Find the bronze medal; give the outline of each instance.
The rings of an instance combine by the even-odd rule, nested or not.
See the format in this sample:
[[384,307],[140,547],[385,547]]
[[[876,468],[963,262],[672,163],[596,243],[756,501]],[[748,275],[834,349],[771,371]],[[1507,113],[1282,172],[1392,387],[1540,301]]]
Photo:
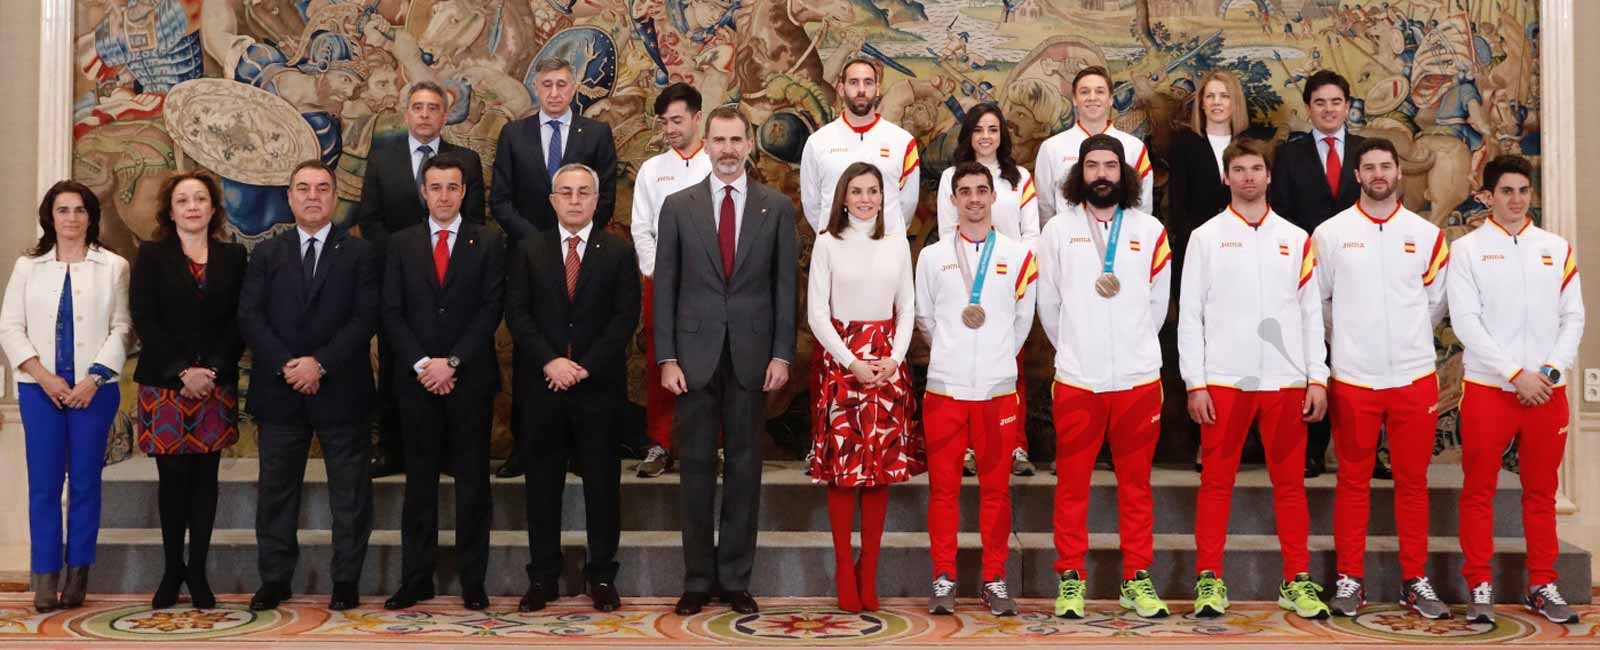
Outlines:
[[1095,289],[1098,294],[1105,298],[1111,298],[1117,295],[1120,291],[1120,282],[1116,275],[1110,273],[1106,273],[1097,277],[1095,284]]
[[986,320],[986,312],[981,306],[969,304],[961,311],[961,318],[964,325],[971,329],[976,330],[981,328],[984,324]]

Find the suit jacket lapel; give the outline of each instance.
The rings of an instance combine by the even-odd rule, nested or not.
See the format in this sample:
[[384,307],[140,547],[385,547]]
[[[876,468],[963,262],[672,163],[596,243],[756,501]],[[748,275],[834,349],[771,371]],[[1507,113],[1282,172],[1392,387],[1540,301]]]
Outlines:
[[711,196],[711,180],[712,176],[708,175],[707,179],[697,186],[698,191],[692,196],[696,205],[692,205],[690,215],[699,214],[698,210],[710,208],[709,216],[704,218],[690,218],[691,226],[699,231],[703,247],[720,277],[726,277],[727,274],[722,264],[717,229],[720,208],[714,208],[721,203],[713,203]]
[[313,279],[309,290],[306,295],[305,301],[307,305],[314,301],[330,273],[335,263],[342,255],[342,246],[345,235],[335,229],[331,229],[326,241],[319,247]]
[[593,269],[600,265],[600,256],[608,253],[608,248],[603,247],[600,237],[600,228],[591,229],[591,236],[585,244],[580,266],[579,275],[572,298],[575,304],[577,295],[582,294],[588,281],[597,272]]
[[[424,260],[429,260],[425,273],[430,287],[436,291],[442,288],[433,261],[433,249],[435,239],[432,234],[431,226],[426,225],[432,221],[430,216],[429,221],[425,221],[423,227],[426,233],[420,240],[414,253],[415,259]],[[456,255],[452,253],[451,258],[447,266],[447,272],[446,279],[448,280],[455,262]],[[459,251],[463,239],[458,232],[457,251]]]
[[[479,252],[479,246],[475,243],[478,236],[478,229],[477,225],[462,219],[458,228],[455,245],[446,268],[446,274],[442,288],[448,289],[460,274],[459,270],[472,263],[476,258]],[[437,280],[436,272],[433,276]]]
[[742,226],[739,230],[739,234],[735,249],[735,255],[734,274],[744,267],[746,259],[752,256],[752,248],[759,231],[765,227],[768,215],[768,208],[765,200],[757,200],[756,192],[757,184],[752,180],[747,179],[747,184]]

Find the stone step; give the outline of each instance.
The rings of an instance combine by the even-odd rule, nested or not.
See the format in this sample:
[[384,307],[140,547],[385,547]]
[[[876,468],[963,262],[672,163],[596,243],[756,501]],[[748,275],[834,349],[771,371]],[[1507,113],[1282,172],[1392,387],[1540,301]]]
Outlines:
[[[764,468],[760,530],[796,532],[828,530],[824,488],[812,484],[797,461],[769,461]],[[102,525],[107,528],[159,528],[156,469],[152,458],[136,457],[105,469]],[[678,474],[649,479],[636,478],[631,460],[624,461],[622,527],[631,531],[678,531],[679,525],[677,500]],[[1157,467],[1152,476],[1156,533],[1187,535],[1192,532],[1199,475],[1188,468]],[[1231,507],[1231,533],[1271,535],[1274,531],[1271,485],[1264,467],[1245,467],[1238,476]],[[254,528],[257,460],[229,458],[222,462],[217,528]],[[1055,478],[1042,463],[1036,477],[1012,479],[1014,529],[1020,532],[1050,533]],[[1430,529],[1435,535],[1453,534],[1458,528],[1458,499],[1462,477],[1459,465],[1437,464],[1430,467]],[[928,489],[925,475],[892,487],[892,502],[886,527],[887,531],[916,532],[925,530]],[[325,531],[331,527],[325,467],[315,458],[307,466],[300,528]],[[492,479],[494,530],[526,530],[524,481]],[[1102,469],[1093,473],[1088,528],[1091,533],[1117,532],[1115,475]],[[1514,474],[1501,471],[1495,501],[1495,536],[1521,536],[1520,479]],[[1331,534],[1336,479],[1331,473],[1306,482],[1312,534]],[[405,478],[392,476],[375,481],[375,529],[399,529]],[[1393,481],[1373,482],[1369,534],[1394,535]],[[563,530],[575,531],[585,529],[580,479],[568,474],[563,507]],[[978,486],[975,477],[963,480],[961,531],[977,531]],[[454,527],[454,488],[447,476],[441,482],[441,527]]]
[[[751,591],[760,596],[832,596],[834,562],[830,535],[826,532],[762,532]],[[96,565],[91,574],[91,590],[100,593],[150,593],[157,587],[163,565],[159,529],[111,529],[102,531]],[[623,533],[618,560],[622,567],[617,583],[624,597],[672,597],[680,593],[683,568],[678,532],[632,531]],[[1276,539],[1270,535],[1230,535],[1224,573],[1229,582],[1230,598],[1237,600],[1276,600],[1281,562]],[[925,596],[931,579],[927,537],[924,533],[893,532],[884,534],[879,583],[881,596]],[[248,594],[257,588],[255,533],[252,529],[217,529],[209,569],[210,582],[217,593]],[[1011,537],[1007,573],[1014,595],[1037,598],[1054,597],[1057,581],[1050,567],[1056,556],[1049,533],[1018,533]],[[1194,554],[1190,535],[1157,534],[1152,574],[1162,594],[1178,612],[1187,612],[1193,595]],[[491,595],[519,595],[526,589],[527,536],[524,532],[494,531],[487,588]],[[379,602],[398,588],[401,562],[400,533],[386,530],[373,532],[360,591]],[[328,593],[331,532],[305,529],[299,533],[301,549],[294,588],[296,592]],[[1115,599],[1121,570],[1116,535],[1091,534],[1086,570],[1090,599]],[[1397,539],[1385,535],[1369,538],[1367,556],[1369,601],[1391,601],[1399,594]],[[1442,598],[1451,603],[1463,603],[1468,591],[1459,575],[1462,557],[1455,537],[1432,537],[1427,570]],[[1524,587],[1525,549],[1521,538],[1497,538],[1494,561],[1498,597],[1504,602],[1514,602]],[[1574,603],[1591,602],[1589,553],[1564,544],[1557,564],[1562,592]],[[977,533],[959,535],[958,568],[959,595],[977,595],[981,549]],[[565,562],[563,594],[575,594],[581,589],[584,533],[564,532]],[[1309,541],[1312,574],[1330,589],[1335,575],[1332,537],[1314,534]],[[442,532],[437,585],[445,593],[458,593],[452,532]]]

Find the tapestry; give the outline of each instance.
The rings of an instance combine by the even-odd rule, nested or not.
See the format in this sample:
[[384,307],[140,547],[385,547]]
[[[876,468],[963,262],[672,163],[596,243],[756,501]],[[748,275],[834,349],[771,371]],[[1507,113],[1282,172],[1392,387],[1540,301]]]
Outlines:
[[[443,137],[478,151],[488,172],[500,128],[537,110],[531,93],[533,61],[552,56],[568,59],[579,70],[576,103],[583,114],[611,124],[621,161],[613,229],[626,237],[634,170],[663,146],[649,107],[663,86],[681,80],[701,89],[709,106],[738,100],[758,126],[752,174],[796,197],[799,157],[807,137],[841,110],[831,82],[846,59],[863,55],[885,66],[881,112],[916,136],[921,146],[923,201],[909,234],[915,251],[933,237],[933,186],[953,154],[963,112],[981,101],[1000,104],[1010,124],[1018,161],[1030,166],[1040,141],[1072,124],[1070,78],[1084,65],[1107,65],[1112,72],[1116,124],[1150,142],[1161,217],[1165,152],[1187,113],[1197,79],[1214,67],[1235,70],[1244,81],[1251,121],[1283,137],[1311,128],[1300,96],[1305,77],[1320,68],[1336,69],[1353,82],[1352,132],[1394,140],[1402,156],[1404,203],[1457,237],[1481,223],[1487,210],[1472,197],[1485,161],[1502,152],[1539,156],[1538,1],[1528,0],[81,0],[77,1],[73,175],[95,190],[106,209],[101,235],[113,250],[131,258],[154,235],[157,192],[163,178],[179,170],[206,168],[222,179],[228,236],[249,246],[292,226],[284,186],[294,163],[316,157],[337,168],[341,205],[335,223],[350,226],[368,153],[376,141],[405,137],[398,94],[410,83],[428,78],[446,87],[453,100]],[[804,401],[811,337],[803,332],[794,378],[768,409],[779,446],[800,451],[807,445]],[[1461,390],[1460,344],[1446,326],[1436,337],[1441,369],[1439,451],[1458,446],[1455,409]],[[1027,353],[1033,435],[1047,440],[1051,350],[1036,331]],[[497,398],[495,454],[509,450],[509,394]],[[642,405],[645,359],[638,339],[632,352],[631,400]],[[1163,435],[1194,449],[1178,415]],[[235,454],[254,455],[254,426],[247,422]],[[802,233],[801,269],[808,263],[810,233]],[[508,366],[511,341],[502,329],[499,347]],[[629,427],[643,428],[637,406]]]

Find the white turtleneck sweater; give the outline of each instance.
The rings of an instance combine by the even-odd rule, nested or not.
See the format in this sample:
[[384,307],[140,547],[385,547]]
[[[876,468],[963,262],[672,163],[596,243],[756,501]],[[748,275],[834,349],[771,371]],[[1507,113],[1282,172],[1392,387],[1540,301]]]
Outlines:
[[836,319],[842,322],[896,320],[891,355],[896,362],[904,362],[912,336],[915,314],[915,293],[912,261],[907,240],[888,232],[879,240],[870,239],[873,222],[852,218],[841,239],[829,234],[818,234],[810,262],[808,289],[808,323],[815,337],[829,355],[846,367],[859,360],[833,327],[832,320]]

